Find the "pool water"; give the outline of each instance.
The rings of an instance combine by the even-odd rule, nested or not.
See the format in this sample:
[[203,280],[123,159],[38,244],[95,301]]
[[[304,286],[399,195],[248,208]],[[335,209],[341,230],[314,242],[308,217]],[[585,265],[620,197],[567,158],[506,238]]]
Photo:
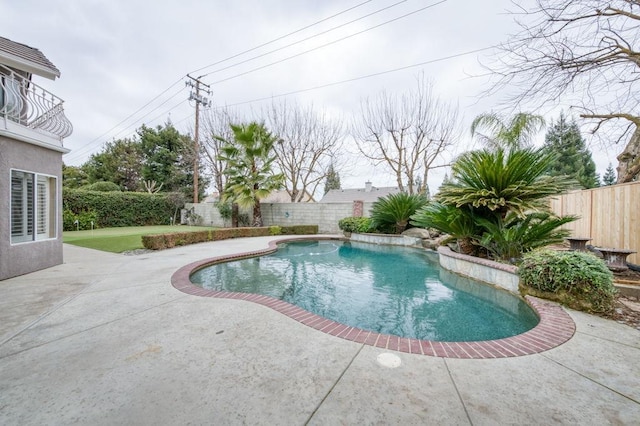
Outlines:
[[207,289],[260,294],[274,297],[298,306],[308,311],[346,325],[380,333],[409,338],[440,341],[474,341],[500,339],[528,331],[538,323],[538,317],[524,301],[509,293],[446,271],[439,266],[436,253],[410,248],[333,240],[281,243],[273,254],[212,265],[197,271],[191,277],[192,282]]

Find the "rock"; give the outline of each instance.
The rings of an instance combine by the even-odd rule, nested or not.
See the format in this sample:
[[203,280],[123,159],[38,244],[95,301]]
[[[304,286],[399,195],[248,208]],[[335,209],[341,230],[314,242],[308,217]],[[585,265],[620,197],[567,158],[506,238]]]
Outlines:
[[423,248],[431,249],[432,250],[437,250],[437,245],[435,241],[436,240],[428,239],[422,239],[422,244]]
[[444,234],[438,230],[433,228],[431,228],[428,230],[431,237],[432,238],[436,238],[443,235],[446,235]]
[[431,236],[428,230],[421,228],[411,228],[401,233],[403,236],[420,238],[425,239],[429,239],[432,237]]

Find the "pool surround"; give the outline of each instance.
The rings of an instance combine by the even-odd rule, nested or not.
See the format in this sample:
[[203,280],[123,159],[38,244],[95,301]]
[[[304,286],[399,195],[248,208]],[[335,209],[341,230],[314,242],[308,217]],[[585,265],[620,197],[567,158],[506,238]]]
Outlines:
[[171,279],[173,287],[184,293],[196,296],[248,301],[268,307],[316,330],[347,340],[380,348],[407,353],[449,358],[482,359],[514,357],[539,353],[555,348],[570,339],[575,332],[575,324],[569,315],[557,304],[527,295],[525,299],[541,320],[533,329],[518,335],[496,340],[461,342],[447,342],[413,339],[384,334],[348,326],[312,313],[292,304],[270,296],[248,293],[231,292],[205,289],[192,283],[189,278],[195,271],[214,264],[269,254],[277,251],[277,244],[293,241],[310,240],[344,240],[343,238],[321,237],[307,237],[277,239],[270,241],[266,249],[204,259],[184,266],[175,272]]

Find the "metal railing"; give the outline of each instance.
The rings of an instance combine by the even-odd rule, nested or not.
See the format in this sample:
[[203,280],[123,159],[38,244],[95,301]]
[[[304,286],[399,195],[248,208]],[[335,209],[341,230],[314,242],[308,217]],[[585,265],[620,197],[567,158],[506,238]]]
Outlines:
[[60,140],[72,134],[73,126],[64,113],[63,100],[37,85],[23,76],[0,64],[0,119],[10,120],[28,128],[43,132]]

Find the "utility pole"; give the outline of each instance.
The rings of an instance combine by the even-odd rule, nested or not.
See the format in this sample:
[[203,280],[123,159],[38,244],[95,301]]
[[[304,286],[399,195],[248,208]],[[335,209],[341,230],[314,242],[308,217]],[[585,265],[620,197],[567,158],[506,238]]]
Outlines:
[[[200,80],[203,76],[196,78],[186,75],[190,79],[185,82],[186,86],[196,89],[190,93],[189,100],[195,100],[195,119],[194,142],[194,158],[193,181],[194,193],[193,202],[198,204],[198,197],[199,189],[198,187],[199,175],[199,111],[201,103],[205,108],[211,104],[208,98],[201,96],[200,93],[202,91],[209,95],[211,95],[210,86],[204,83]],[[207,88],[205,89],[201,89],[201,85]]]

